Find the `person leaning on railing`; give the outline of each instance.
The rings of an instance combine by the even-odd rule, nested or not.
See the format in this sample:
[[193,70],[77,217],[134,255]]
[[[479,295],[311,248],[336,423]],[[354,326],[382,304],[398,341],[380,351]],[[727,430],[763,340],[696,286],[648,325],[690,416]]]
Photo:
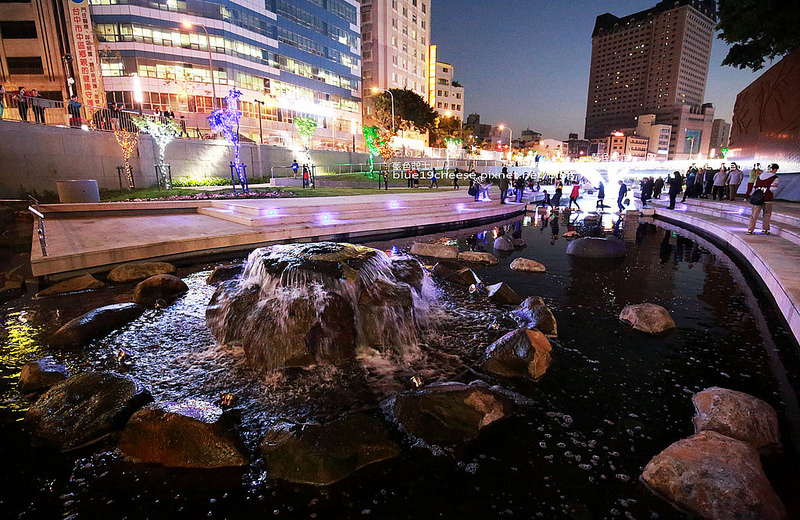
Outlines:
[[[770,224],[774,194],[773,191],[777,189],[778,183],[777,171],[779,168],[778,164],[774,163],[768,167],[768,171],[761,174],[756,180],[754,186],[754,191],[764,190],[763,204],[753,203],[751,216],[747,233],[753,236],[759,214],[763,211],[762,234],[766,235],[770,235]],[[751,204],[753,202],[751,197]]]
[[67,107],[70,118],[69,122],[71,127],[81,128],[82,124],[81,115],[81,110],[82,104],[78,100],[77,95],[73,94],[71,97]]

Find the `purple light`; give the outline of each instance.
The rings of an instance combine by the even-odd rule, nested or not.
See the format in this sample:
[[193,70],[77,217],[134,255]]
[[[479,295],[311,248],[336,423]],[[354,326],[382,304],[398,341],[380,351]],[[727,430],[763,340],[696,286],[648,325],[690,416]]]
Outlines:
[[330,215],[326,213],[327,214],[323,214],[322,217],[321,217],[324,222],[326,222],[330,219]]
[[274,216],[275,214],[275,210],[271,209],[267,211],[269,216]]
[[392,201],[390,204],[390,206],[392,209],[396,209],[398,207],[398,203],[396,201]]
[[465,210],[465,205],[462,203],[460,203],[456,205],[456,209],[457,211],[461,212]]

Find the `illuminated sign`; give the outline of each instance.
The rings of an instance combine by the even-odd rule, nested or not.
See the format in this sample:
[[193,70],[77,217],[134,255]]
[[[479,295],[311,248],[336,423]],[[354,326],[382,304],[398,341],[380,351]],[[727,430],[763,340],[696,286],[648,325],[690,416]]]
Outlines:
[[429,52],[429,91],[429,103],[432,108],[435,108],[436,86],[436,72],[437,50],[437,45],[431,45]]
[[74,71],[82,96],[81,102],[85,105],[95,107],[105,107],[105,99],[96,46],[89,9],[89,0],[71,0],[65,7],[72,41],[75,52]]

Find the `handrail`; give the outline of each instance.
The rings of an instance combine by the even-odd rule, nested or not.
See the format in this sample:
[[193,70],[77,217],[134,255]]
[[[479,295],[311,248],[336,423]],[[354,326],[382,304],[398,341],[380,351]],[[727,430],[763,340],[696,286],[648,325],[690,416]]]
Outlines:
[[37,231],[43,256],[45,257],[49,256],[47,252],[46,237],[44,222],[45,216],[42,212],[41,214],[39,201],[31,195],[27,197],[34,201],[36,207],[28,206],[28,210],[36,216],[37,220]]

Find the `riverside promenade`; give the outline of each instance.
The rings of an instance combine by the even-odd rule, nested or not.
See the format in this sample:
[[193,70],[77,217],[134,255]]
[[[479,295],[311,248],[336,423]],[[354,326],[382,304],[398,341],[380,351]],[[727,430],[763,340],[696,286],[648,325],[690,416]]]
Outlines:
[[762,223],[759,218],[754,235],[746,235],[752,206],[744,200],[734,202],[703,199],[687,199],[685,203],[677,203],[674,210],[668,210],[668,196],[660,199],[651,199],[656,219],[670,222],[707,236],[720,245],[723,250],[746,261],[769,290],[796,339],[800,342],[800,204],[778,201],[774,202],[771,224],[771,234],[767,236],[760,233]]
[[362,237],[398,234],[421,234],[450,226],[457,227],[506,218],[525,212],[525,204],[500,204],[498,200],[478,202],[463,189],[457,191],[448,189],[431,190],[421,188],[418,192],[386,193],[367,195],[305,198],[243,199],[65,204],[42,205],[40,209],[45,216],[46,251],[44,255],[35,229],[31,252],[31,268],[34,275],[58,279],[85,272],[106,270],[120,263],[148,260],[168,260],[243,252],[268,244],[305,240],[312,241],[325,240],[348,241]]

